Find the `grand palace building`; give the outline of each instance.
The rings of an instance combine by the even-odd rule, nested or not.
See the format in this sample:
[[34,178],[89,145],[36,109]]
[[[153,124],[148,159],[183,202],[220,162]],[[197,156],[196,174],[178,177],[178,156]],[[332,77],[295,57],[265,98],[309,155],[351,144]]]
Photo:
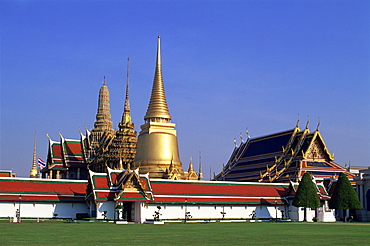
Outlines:
[[110,110],[110,93],[105,78],[99,92],[97,113],[93,129],[86,129],[75,139],[67,139],[59,132],[59,139],[52,139],[48,136],[49,144],[45,167],[38,169],[35,149],[29,178],[18,178],[8,171],[0,171],[0,217],[61,218],[81,218],[112,219],[140,223],[149,223],[156,219],[171,221],[188,220],[228,220],[281,219],[299,221],[303,220],[303,210],[291,205],[299,183],[304,173],[308,172],[312,175],[321,203],[320,209],[308,211],[307,216],[325,222],[333,222],[339,219],[334,211],[327,206],[340,173],[345,173],[356,189],[363,208],[356,213],[357,220],[370,221],[370,170],[361,170],[356,174],[346,167],[341,166],[334,162],[334,154],[330,152],[319,129],[319,124],[312,133],[308,123],[301,129],[298,121],[292,129],[255,138],[249,137],[238,146],[236,144],[226,165],[209,181],[204,181],[201,164],[196,171],[191,160],[185,168],[180,159],[177,134],[167,103],[162,73],[160,36],[158,37],[155,70],[150,99],[139,134],[136,130],[131,118],[129,94],[129,79],[130,63],[128,59],[124,108],[117,130],[113,129]]

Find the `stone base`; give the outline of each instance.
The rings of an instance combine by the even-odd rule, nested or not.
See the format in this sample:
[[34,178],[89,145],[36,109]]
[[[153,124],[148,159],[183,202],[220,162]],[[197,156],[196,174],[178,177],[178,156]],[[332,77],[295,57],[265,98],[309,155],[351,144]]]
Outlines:
[[146,221],[143,223],[148,224],[164,224],[164,221],[154,221],[148,220],[150,221]]
[[115,221],[115,224],[128,224],[128,222],[126,221]]

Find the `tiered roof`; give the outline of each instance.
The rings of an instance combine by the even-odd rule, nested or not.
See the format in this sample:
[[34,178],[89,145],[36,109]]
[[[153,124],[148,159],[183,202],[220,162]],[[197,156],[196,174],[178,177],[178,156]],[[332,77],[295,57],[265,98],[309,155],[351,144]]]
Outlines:
[[44,172],[47,170],[54,169],[65,169],[64,165],[63,156],[63,152],[62,148],[63,144],[60,142],[54,141],[49,138],[49,147],[47,161],[47,166],[41,171]]
[[66,139],[60,134],[60,142],[54,141],[49,138],[49,147],[47,161],[47,166],[40,172],[46,172],[49,170],[62,170],[66,171],[70,167],[82,168],[86,168],[86,164],[84,148],[83,142],[82,140]]
[[303,131],[299,129],[298,125],[293,129],[261,137],[249,139],[238,147],[235,148],[227,164],[220,173],[216,176],[216,180],[241,181],[278,182],[299,181],[303,174],[308,171],[317,178],[322,179],[330,179],[333,175],[337,175],[341,172],[345,172],[350,179],[355,176],[348,172],[342,167],[334,162],[334,154],[330,153],[325,144],[318,128],[312,133],[308,130],[308,123]]
[[62,143],[61,141],[63,153],[65,165],[68,167],[72,166],[79,167],[86,167],[86,163],[84,157],[83,148],[82,144],[80,140],[66,139],[62,138]]

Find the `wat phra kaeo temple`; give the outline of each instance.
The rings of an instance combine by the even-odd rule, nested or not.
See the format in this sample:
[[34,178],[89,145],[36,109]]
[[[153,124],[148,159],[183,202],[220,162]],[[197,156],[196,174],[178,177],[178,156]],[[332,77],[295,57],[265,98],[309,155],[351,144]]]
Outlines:
[[[310,172],[320,200],[320,208],[307,211],[307,218],[325,222],[336,221],[335,211],[328,208],[328,202],[338,174],[343,172],[353,181],[354,174],[334,162],[334,155],[328,149],[318,127],[311,133],[307,124],[302,131],[297,124],[290,130],[255,138],[249,137],[233,150],[230,159],[213,181],[204,181],[200,162],[199,172],[194,171],[191,157],[187,173],[183,168],[179,153],[177,134],[168,106],[165,94],[162,70],[160,36],[158,38],[154,78],[148,107],[139,134],[135,130],[131,117],[129,94],[130,63],[128,59],[123,115],[116,131],[112,127],[109,90],[105,78],[99,92],[97,113],[93,129],[80,132],[80,139],[67,139],[60,133],[57,142],[49,137],[49,148],[45,167],[38,174],[36,162],[36,143],[34,149],[33,161],[29,178],[17,178],[10,172],[0,172],[0,217],[8,217],[10,221],[20,221],[20,217],[39,218],[92,218],[100,220],[112,219],[123,222],[148,223],[161,219],[168,221],[215,221],[282,220],[303,221],[303,209],[292,206],[292,200],[298,188],[299,182],[304,173]],[[362,194],[361,203],[364,207],[358,215],[360,220],[369,220],[370,198],[367,172],[358,177],[358,191]]]

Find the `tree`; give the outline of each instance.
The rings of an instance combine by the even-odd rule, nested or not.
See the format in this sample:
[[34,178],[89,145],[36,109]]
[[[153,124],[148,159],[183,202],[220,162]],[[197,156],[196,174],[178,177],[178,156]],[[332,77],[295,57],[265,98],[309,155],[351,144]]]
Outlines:
[[349,209],[360,209],[362,208],[359,200],[355,191],[350,182],[348,178],[344,173],[340,173],[339,177],[338,179],[334,190],[330,201],[329,202],[329,208],[332,209],[341,209],[343,210],[344,222],[346,222],[346,210]]
[[298,207],[303,207],[304,209],[304,220],[306,223],[307,219],[307,208],[315,209],[316,208],[320,207],[320,200],[317,194],[316,184],[312,181],[311,175],[307,172],[303,175],[303,176],[299,184],[298,189],[292,203],[293,206]]

